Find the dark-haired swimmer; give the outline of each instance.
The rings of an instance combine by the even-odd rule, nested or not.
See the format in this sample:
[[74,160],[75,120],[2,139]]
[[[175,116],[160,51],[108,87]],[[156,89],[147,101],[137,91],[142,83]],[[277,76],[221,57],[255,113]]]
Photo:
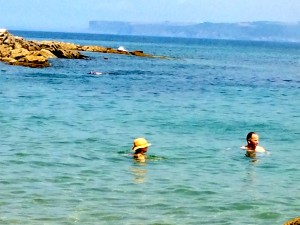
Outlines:
[[246,154],[244,154],[248,157],[252,157],[251,158],[256,156],[256,153],[263,153],[267,151],[261,146],[259,146],[259,137],[257,133],[255,132],[249,132],[246,137],[247,145],[240,147],[245,150],[246,150]]

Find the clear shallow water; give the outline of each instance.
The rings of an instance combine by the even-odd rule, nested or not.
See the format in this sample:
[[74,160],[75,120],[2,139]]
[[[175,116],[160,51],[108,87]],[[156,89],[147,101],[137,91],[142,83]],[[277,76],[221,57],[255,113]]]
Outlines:
[[[0,224],[228,224],[280,224],[293,217],[299,216],[300,208],[299,148],[300,44],[220,41],[187,39],[108,36],[103,35],[15,32],[19,36],[34,39],[54,39],[86,44],[116,47],[121,45],[130,50],[142,50],[148,53],[170,56],[169,60],[153,59],[91,53],[87,53],[93,60],[52,60],[53,67],[42,69],[34,69],[9,66],[1,63],[0,76],[1,174],[0,197]],[[270,151],[271,155],[261,156],[256,163],[245,157],[239,146],[245,144],[246,133],[255,130],[261,135],[261,145]],[[146,137],[152,144],[149,150],[150,158],[146,164],[135,163],[129,156],[132,140],[140,136]],[[105,72],[102,76],[88,75],[91,70]]]

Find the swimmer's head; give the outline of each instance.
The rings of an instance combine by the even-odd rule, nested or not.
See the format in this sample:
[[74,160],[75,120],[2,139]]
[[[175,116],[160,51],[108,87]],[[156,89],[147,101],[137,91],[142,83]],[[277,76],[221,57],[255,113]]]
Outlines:
[[248,145],[253,146],[258,146],[259,142],[259,137],[257,133],[255,132],[249,132],[247,135],[246,139],[248,144]]
[[151,146],[151,143],[147,143],[149,142],[144,138],[138,138],[133,141],[133,145],[132,150],[135,151],[140,150],[138,149],[142,150],[143,148],[144,152],[146,152],[148,147]]

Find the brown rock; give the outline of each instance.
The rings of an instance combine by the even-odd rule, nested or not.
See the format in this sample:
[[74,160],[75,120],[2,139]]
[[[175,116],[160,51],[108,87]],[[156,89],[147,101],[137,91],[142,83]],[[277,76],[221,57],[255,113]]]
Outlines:
[[11,47],[4,45],[0,45],[0,59],[3,57],[4,58],[9,56],[12,49],[11,48]]
[[37,56],[33,54],[29,55],[26,55],[25,58],[25,62],[31,63],[44,64],[47,60],[47,58],[43,56]]
[[292,219],[284,223],[283,225],[300,225],[300,217],[299,217]]
[[131,52],[132,55],[145,57],[148,56],[146,57],[151,56],[146,54],[142,51],[137,51],[139,50]]
[[42,56],[49,59],[50,58],[57,58],[57,56],[56,56],[48,50],[44,49],[39,50],[41,51],[33,51],[32,54],[36,56]]
[[15,47],[17,44],[21,46],[29,51],[37,51],[43,49],[39,46],[40,45],[32,41],[26,41],[23,39],[18,39],[20,40],[16,40],[16,42]]
[[16,48],[18,49],[14,49],[10,51],[10,58],[13,58],[17,60],[24,57],[30,53],[27,49],[21,48]]
[[136,51],[130,52],[126,50],[109,48],[101,46],[83,46],[71,43],[67,43],[55,41],[28,41],[20,37],[14,36],[5,29],[0,29],[0,61],[2,61],[12,65],[18,65],[32,67],[45,67],[50,66],[48,59],[51,58],[82,59],[88,58],[80,53],[80,51],[84,51],[104,53],[118,54],[122,54],[146,57],[152,57],[151,55],[143,53],[143,51]]
[[108,49],[108,48],[100,46],[81,46],[78,50],[82,51],[97,52],[103,53],[107,53]]
[[82,59],[87,58],[83,55],[77,50],[80,46],[74,44],[68,43],[57,42],[51,41],[43,41],[38,43],[41,49],[44,49],[49,51],[50,52],[58,58],[78,59]]

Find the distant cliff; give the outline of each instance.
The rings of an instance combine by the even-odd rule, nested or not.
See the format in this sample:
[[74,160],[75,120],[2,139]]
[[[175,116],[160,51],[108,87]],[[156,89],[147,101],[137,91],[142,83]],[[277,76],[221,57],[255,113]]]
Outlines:
[[199,38],[218,39],[241,40],[251,40],[274,41],[285,41],[300,42],[300,22],[296,23],[266,22],[265,21],[257,22],[229,23],[211,23],[207,22],[195,24],[181,24],[164,22],[166,23],[135,23],[129,22],[107,21],[89,21],[89,31],[97,33],[123,35],[160,36],[176,37]]

